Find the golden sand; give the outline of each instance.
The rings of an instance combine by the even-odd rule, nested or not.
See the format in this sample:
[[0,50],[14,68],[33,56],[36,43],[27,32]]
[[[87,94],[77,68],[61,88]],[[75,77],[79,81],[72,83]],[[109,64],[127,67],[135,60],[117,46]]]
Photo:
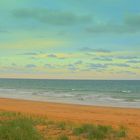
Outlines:
[[76,105],[68,104],[52,103],[48,102],[30,101],[25,100],[9,99],[1,98],[0,101],[0,110],[9,111],[14,111],[24,113],[34,114],[36,115],[45,116],[50,119],[65,121],[71,121],[79,123],[90,123],[99,124],[112,125],[113,127],[124,126],[128,128],[132,135],[140,135],[140,109],[121,108],[109,107],[100,107],[92,106]]

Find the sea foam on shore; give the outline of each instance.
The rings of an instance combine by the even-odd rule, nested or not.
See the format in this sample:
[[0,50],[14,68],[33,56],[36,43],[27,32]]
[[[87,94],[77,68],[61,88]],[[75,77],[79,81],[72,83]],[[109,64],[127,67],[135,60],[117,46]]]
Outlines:
[[25,99],[43,101],[59,102],[66,103],[70,103],[88,105],[108,106],[125,107],[129,107],[140,108],[140,81],[115,81],[107,80],[109,81],[101,80],[40,80],[18,79],[0,79],[0,97],[9,98]]

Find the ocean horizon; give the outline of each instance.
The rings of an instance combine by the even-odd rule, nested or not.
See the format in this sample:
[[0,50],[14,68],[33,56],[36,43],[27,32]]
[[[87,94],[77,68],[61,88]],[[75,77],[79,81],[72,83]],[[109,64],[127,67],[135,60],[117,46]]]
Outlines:
[[1,98],[5,98],[24,99],[29,100],[44,101],[62,103],[67,103],[74,104],[87,105],[106,106],[119,107],[140,108],[140,80],[81,80],[75,79],[77,80],[59,79],[9,79],[1,78],[0,81],[0,96]]

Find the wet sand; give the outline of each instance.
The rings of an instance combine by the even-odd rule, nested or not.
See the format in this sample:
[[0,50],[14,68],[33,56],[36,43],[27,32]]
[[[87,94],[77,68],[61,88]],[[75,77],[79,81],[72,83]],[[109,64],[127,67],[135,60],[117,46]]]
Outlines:
[[42,116],[46,117],[50,119],[64,121],[70,121],[78,123],[89,123],[100,124],[111,125],[115,127],[123,126],[128,128],[129,132],[131,132],[131,135],[139,135],[140,137],[140,109],[121,108],[109,107],[86,106],[82,105],[63,104],[57,103],[44,102],[34,101],[22,100],[12,99],[0,98],[0,110],[7,111],[12,111]]

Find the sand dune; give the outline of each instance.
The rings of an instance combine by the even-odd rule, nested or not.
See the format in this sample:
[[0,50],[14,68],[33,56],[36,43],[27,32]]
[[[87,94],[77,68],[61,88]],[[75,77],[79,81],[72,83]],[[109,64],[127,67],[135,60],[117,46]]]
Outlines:
[[1,98],[0,101],[0,110],[11,111],[33,114],[37,115],[41,115],[47,117],[51,119],[59,120],[72,121],[79,123],[89,123],[102,124],[111,125],[114,127],[122,126],[122,125],[128,128],[132,135],[140,135],[140,109],[117,108],[111,107],[99,107],[93,106],[73,105],[68,104],[52,103],[45,102],[29,101],[25,100],[7,99]]

